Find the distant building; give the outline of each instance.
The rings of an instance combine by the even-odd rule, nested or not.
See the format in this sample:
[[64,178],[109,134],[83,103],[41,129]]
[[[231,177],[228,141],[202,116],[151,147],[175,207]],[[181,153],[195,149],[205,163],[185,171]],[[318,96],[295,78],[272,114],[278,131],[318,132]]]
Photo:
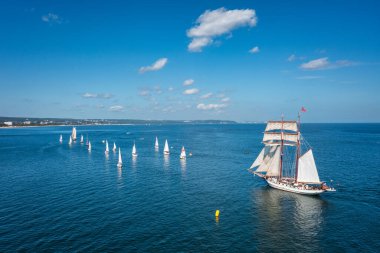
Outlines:
[[14,124],[10,121],[6,121],[8,122],[4,122],[4,125],[11,126]]
[[26,125],[30,125],[31,123],[31,121],[24,121],[23,124]]

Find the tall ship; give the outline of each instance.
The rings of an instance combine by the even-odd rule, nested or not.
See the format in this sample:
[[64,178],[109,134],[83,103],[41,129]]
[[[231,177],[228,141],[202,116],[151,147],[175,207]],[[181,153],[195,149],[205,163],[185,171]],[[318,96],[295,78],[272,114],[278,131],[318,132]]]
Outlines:
[[336,190],[320,180],[317,168],[315,162],[311,146],[305,140],[300,131],[300,115],[298,115],[298,121],[284,121],[282,116],[281,121],[268,121],[264,132],[263,141],[264,146],[260,153],[249,169],[250,172],[265,180],[271,187],[282,190],[305,195],[317,195],[327,191],[334,191]]

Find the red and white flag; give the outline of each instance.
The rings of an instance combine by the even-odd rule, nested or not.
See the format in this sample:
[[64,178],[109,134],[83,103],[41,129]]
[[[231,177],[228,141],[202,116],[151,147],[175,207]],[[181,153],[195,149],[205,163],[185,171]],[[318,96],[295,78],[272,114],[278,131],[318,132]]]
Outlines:
[[303,105],[301,108],[301,112],[307,112],[307,111],[304,107]]

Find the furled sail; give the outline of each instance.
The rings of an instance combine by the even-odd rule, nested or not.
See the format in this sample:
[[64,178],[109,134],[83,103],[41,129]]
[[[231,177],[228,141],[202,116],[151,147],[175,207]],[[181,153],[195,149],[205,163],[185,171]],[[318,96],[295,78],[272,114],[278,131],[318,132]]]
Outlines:
[[313,155],[312,150],[310,149],[303,155],[299,158],[298,163],[298,172],[297,181],[300,182],[321,184]]
[[265,146],[261,151],[257,158],[256,159],[253,163],[250,168],[251,169],[255,167],[260,166],[263,161],[264,157]]
[[292,131],[297,132],[298,130],[297,122],[295,121],[268,121],[267,124],[265,131],[280,130]]
[[262,162],[258,168],[257,168],[256,172],[267,172],[271,163],[272,160],[276,151],[280,149],[279,146],[268,146],[264,148],[264,157]]
[[270,161],[269,168],[266,175],[269,176],[279,176],[280,164],[281,148],[277,148],[275,153],[273,157]]

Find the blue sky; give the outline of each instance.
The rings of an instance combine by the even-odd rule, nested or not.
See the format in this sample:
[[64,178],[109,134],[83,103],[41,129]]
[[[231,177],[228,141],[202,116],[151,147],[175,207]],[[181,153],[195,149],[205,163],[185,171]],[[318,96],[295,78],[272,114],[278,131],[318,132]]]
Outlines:
[[294,118],[302,105],[308,110],[303,117],[305,122],[380,122],[380,34],[379,1],[170,1],[31,1],[6,1],[0,2],[0,116],[100,118],[169,119],[225,119],[241,121],[262,121],[279,118],[283,112],[286,118]]

